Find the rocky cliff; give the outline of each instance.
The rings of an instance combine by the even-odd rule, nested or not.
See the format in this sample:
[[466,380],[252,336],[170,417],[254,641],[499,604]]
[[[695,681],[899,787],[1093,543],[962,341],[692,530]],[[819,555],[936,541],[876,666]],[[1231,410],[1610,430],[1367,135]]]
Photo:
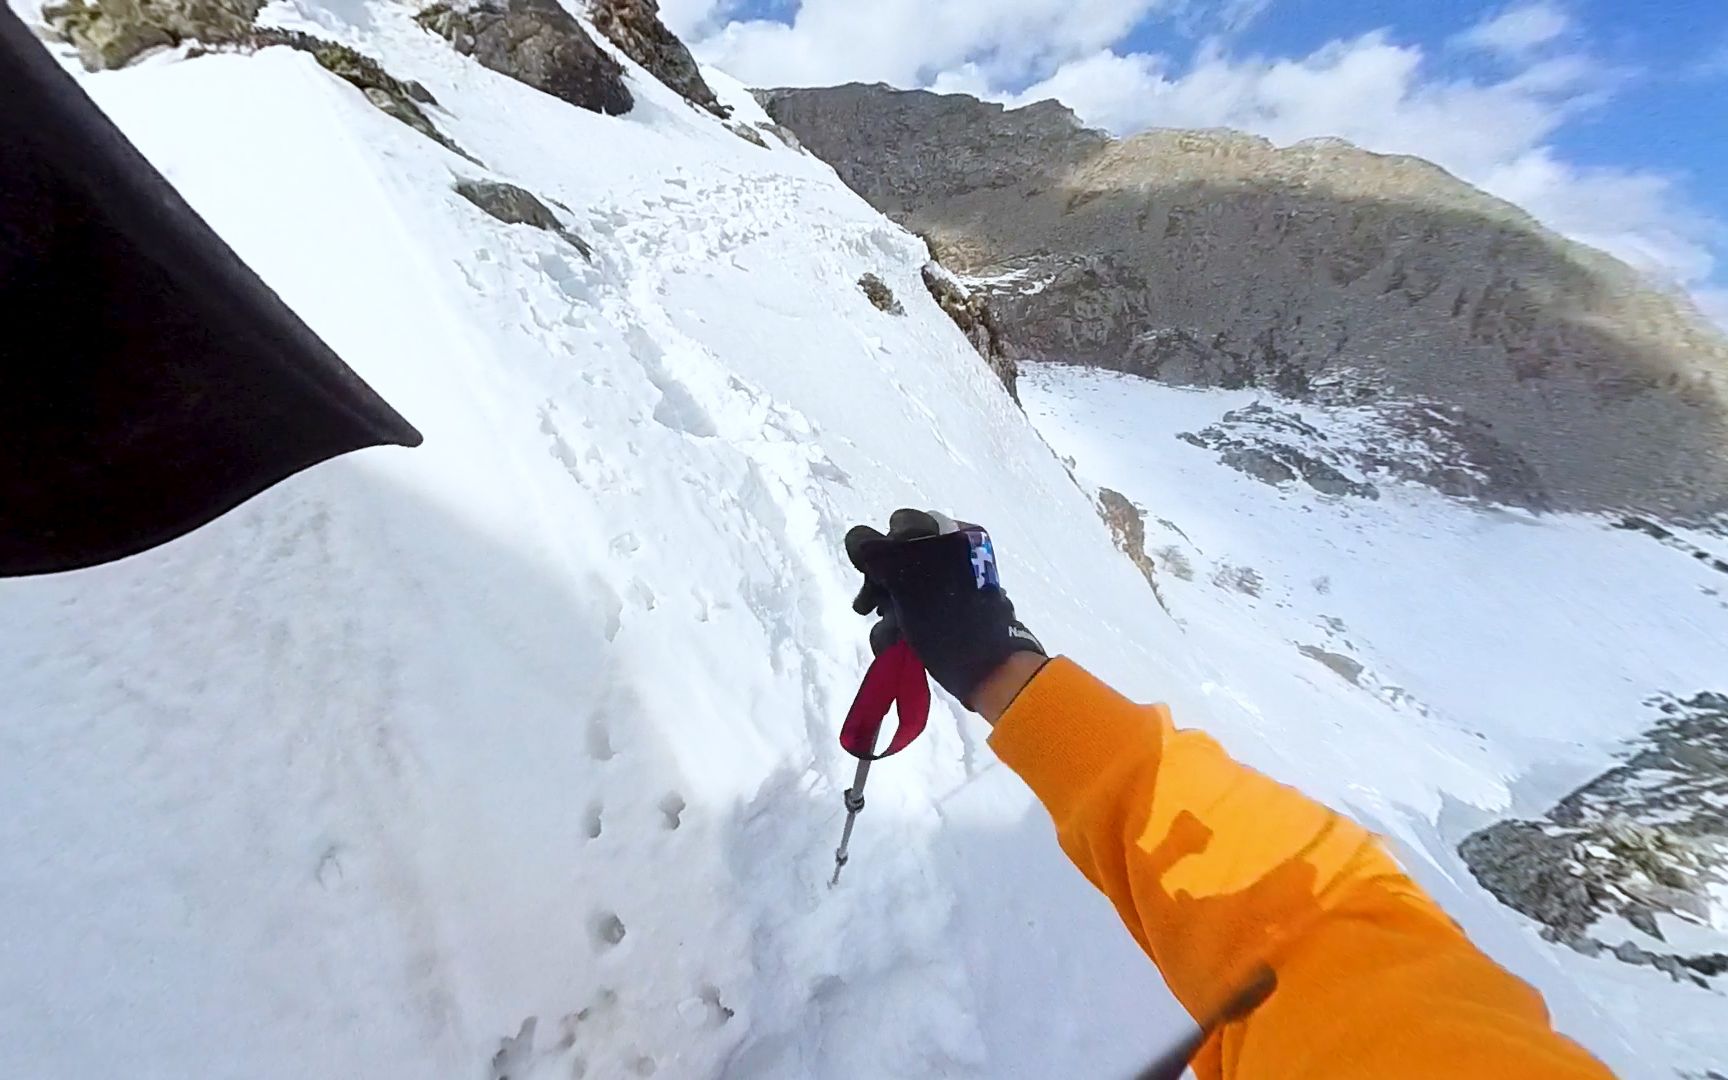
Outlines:
[[1338,140],[1314,140],[1279,150],[1263,139],[1226,131],[1151,131],[1122,141],[1088,129],[1054,101],[1011,110],[963,96],[852,86],[758,92],[769,113],[877,207],[928,238],[940,259],[986,293],[1018,358],[1095,365],[1185,385],[1260,386],[1291,398],[1449,416],[1487,440],[1508,474],[1483,484],[1516,504],[1577,510],[1636,509],[1698,522],[1728,510],[1728,344],[1681,298],[1657,290],[1621,262],[1550,233],[1521,211],[1418,159],[1371,154]]

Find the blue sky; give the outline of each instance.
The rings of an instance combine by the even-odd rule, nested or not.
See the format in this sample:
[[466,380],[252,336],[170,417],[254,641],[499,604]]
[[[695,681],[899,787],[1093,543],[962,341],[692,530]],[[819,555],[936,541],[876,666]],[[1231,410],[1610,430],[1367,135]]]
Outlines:
[[1690,292],[1709,314],[1728,326],[1728,0],[1512,0],[1511,4],[1430,0],[739,0],[661,0],[666,17],[703,58],[753,85],[820,85],[855,80],[965,92],[1014,105],[1056,96],[1091,124],[1123,135],[1150,126],[1229,126],[1257,132],[1281,144],[1316,135],[1339,135],[1374,150],[1418,154],[1527,209],[1559,231],[1599,246]]
[[[1698,198],[1713,199],[1720,216],[1728,220],[1728,0],[1595,0],[1564,5],[1591,51],[1606,68],[1621,71],[1623,80],[1609,101],[1560,130],[1553,142],[1571,159],[1587,165],[1640,165],[1696,175]],[[1326,0],[1283,0],[1237,35],[1238,45],[1247,50],[1283,55],[1303,55],[1331,40],[1350,37],[1372,27],[1389,27],[1401,38],[1437,46],[1504,6],[1389,0],[1344,5]],[[1168,30],[1147,19],[1123,43],[1128,50],[1145,51],[1171,47]],[[1456,50],[1434,50],[1442,66],[1470,66]]]

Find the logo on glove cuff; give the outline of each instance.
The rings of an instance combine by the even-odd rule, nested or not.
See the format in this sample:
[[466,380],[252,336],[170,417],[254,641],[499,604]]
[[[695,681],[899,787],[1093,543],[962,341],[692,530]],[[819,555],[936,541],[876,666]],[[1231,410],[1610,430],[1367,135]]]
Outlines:
[[1000,587],[1000,580],[992,543],[987,531],[977,526],[968,526],[964,528],[969,542],[971,560],[976,588],[980,590],[990,587]]

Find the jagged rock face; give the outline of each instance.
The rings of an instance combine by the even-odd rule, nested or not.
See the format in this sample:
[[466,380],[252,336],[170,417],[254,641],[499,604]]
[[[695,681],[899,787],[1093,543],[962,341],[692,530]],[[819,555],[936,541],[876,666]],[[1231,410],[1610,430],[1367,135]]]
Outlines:
[[591,0],[589,15],[596,29],[632,59],[687,100],[723,119],[730,117],[731,110],[721,104],[703,78],[689,50],[660,20],[657,0]]
[[262,0],[95,0],[72,0],[68,3],[44,6],[42,15],[49,26],[77,47],[83,66],[92,71],[119,67],[149,48],[174,45],[186,40],[217,42],[233,40],[249,29],[262,5]]
[[[1659,914],[1702,923],[1709,919],[1710,890],[1728,882],[1728,696],[1704,691],[1689,699],[1663,698],[1652,702],[1662,715],[1625,762],[1561,800],[1543,819],[1502,821],[1469,836],[1458,850],[1479,882],[1505,904],[1544,924],[1547,935],[1592,956],[1605,950],[1592,933],[1593,925],[1605,915],[1618,915],[1651,936],[1662,940]],[[1728,955],[1663,953],[1624,943],[1608,951],[1624,962],[1654,966],[1679,980],[1697,982],[1728,971]]]
[[777,123],[790,128],[811,151],[834,166],[844,181],[880,209],[899,219],[922,217],[925,208],[963,192],[1023,190],[1032,169],[1040,174],[1078,166],[1110,143],[1106,135],[1081,129],[1067,110],[1051,101],[1012,111],[960,95],[908,94],[886,87],[853,85],[828,89],[755,91],[755,96]]
[[621,65],[595,44],[575,18],[553,0],[484,0],[471,4],[438,4],[415,16],[421,25],[448,39],[461,54],[473,56],[482,65],[577,106],[613,116],[629,111],[634,104]]
[[1324,394],[1356,401],[1441,406],[1457,424],[1490,434],[1528,468],[1557,509],[1637,509],[1697,522],[1728,510],[1728,346],[1681,300],[1651,289],[1624,264],[1547,232],[1525,214],[1416,159],[1370,154],[1333,139],[1278,150],[1262,139],[1228,132],[1153,131],[1121,141],[1089,130],[1053,101],[1013,111],[960,96],[854,86],[757,92],[770,114],[878,208],[929,239],[939,260],[981,285],[1022,359],[1089,364],[1185,385],[1259,388],[1301,400]]
[[928,292],[957,325],[994,372],[1016,404],[1020,403],[1017,390],[1019,369],[1004,340],[993,312],[986,301],[962,287],[937,265],[931,264],[922,269],[922,278]]

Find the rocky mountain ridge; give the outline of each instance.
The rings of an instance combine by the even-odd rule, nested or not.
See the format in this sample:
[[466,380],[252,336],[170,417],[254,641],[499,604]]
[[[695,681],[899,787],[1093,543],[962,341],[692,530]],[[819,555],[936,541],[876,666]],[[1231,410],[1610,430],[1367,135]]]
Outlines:
[[757,92],[767,110],[873,205],[928,239],[935,253],[988,299],[1015,358],[1094,365],[1181,385],[1260,388],[1297,400],[1437,411],[1493,440],[1508,475],[1485,477],[1482,489],[1523,492],[1511,502],[1574,510],[1639,510],[1697,523],[1728,511],[1728,345],[1681,297],[1658,290],[1618,260],[1548,232],[1528,215],[1419,159],[1373,154],[1332,138],[1283,147],[1237,132],[1156,130],[1120,140],[1084,127],[1068,109],[1048,101],[1012,110],[964,96],[855,85]]

